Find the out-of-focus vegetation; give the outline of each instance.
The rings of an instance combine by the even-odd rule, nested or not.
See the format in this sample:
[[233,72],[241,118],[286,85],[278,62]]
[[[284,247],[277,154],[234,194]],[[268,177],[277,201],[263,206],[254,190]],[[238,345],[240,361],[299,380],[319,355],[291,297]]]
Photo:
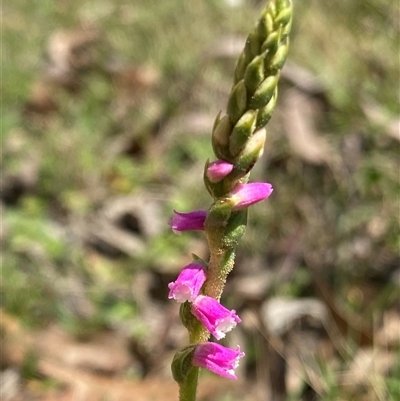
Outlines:
[[[2,277],[1,281],[2,389],[5,400],[131,400],[175,400],[177,390],[168,370],[173,351],[186,344],[185,332],[179,322],[177,306],[167,300],[167,285],[194,253],[207,259],[207,248],[201,232],[175,237],[166,225],[173,208],[183,211],[207,207],[211,201],[201,182],[205,160],[212,157],[210,135],[213,119],[226,104],[236,58],[263,6],[263,1],[191,0],[14,1],[3,4],[2,123]],[[252,208],[247,232],[238,252],[237,266],[228,284],[225,301],[243,317],[243,324],[228,336],[227,345],[240,343],[246,352],[238,385],[205,373],[200,400],[248,400],[396,400],[400,398],[399,217],[399,5],[381,0],[327,2],[314,0],[296,1],[288,65],[284,68],[277,110],[269,125],[269,140],[264,154],[251,179],[271,182],[275,189],[271,199]]]

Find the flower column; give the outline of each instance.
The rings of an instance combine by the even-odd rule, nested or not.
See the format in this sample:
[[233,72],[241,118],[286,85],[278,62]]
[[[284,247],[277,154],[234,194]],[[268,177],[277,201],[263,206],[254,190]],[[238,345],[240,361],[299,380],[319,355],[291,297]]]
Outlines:
[[198,373],[198,367],[205,368],[227,378],[236,379],[234,370],[243,354],[238,347],[236,351],[208,341],[211,333],[217,340],[222,338],[241,321],[235,311],[227,309],[219,303],[227,277],[234,265],[235,249],[245,231],[248,207],[270,196],[273,189],[270,183],[248,183],[250,171],[263,152],[266,135],[265,127],[271,116],[277,100],[277,86],[281,69],[287,57],[292,13],[291,2],[287,0],[270,0],[256,26],[247,39],[245,47],[237,62],[232,90],[228,102],[226,114],[217,116],[212,133],[212,144],[217,160],[205,164],[204,183],[214,202],[208,211],[201,210],[188,213],[175,212],[170,224],[174,232],[190,230],[205,230],[210,250],[209,264],[197,258],[190,265],[186,266],[175,282],[169,284],[170,297],[182,303],[180,317],[188,331],[190,344],[177,353],[172,364],[173,375],[180,387],[180,401],[195,401]]

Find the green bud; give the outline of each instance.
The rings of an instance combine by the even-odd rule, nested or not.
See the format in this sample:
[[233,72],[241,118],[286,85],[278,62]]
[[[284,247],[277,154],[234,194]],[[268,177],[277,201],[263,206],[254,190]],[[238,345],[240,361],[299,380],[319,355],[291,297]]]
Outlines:
[[246,145],[239,156],[235,164],[235,171],[240,172],[242,176],[248,173],[252,168],[257,161],[263,154],[266,137],[266,129],[263,127],[252,135],[246,144]]
[[229,142],[229,151],[234,158],[243,148],[250,137],[254,131],[256,122],[257,112],[253,110],[249,110],[241,117],[235,126],[230,137]]
[[193,367],[192,365],[192,361],[195,345],[189,345],[176,353],[173,359],[171,366],[172,373],[174,380],[178,383],[183,383],[186,379]]
[[265,17],[265,21],[266,27],[268,32],[273,32],[275,30],[274,27],[274,17],[272,13],[272,16],[270,12],[267,12]]
[[244,82],[246,86],[250,93],[254,93],[257,87],[261,84],[264,79],[264,59],[265,55],[263,53],[262,55],[255,57],[247,67],[245,71],[244,78]]
[[283,66],[286,60],[289,48],[288,43],[286,43],[280,45],[276,53],[273,57],[270,63],[270,66],[271,70],[280,70]]
[[248,35],[245,47],[245,51],[246,55],[250,56],[248,60],[252,60],[255,56],[259,55],[260,51],[260,40],[257,31],[253,31]]
[[239,57],[236,64],[234,76],[234,82],[235,84],[241,80],[243,79],[247,65],[246,57],[244,53],[245,52],[242,52]]
[[247,103],[247,92],[244,79],[236,84],[232,90],[230,97],[228,101],[227,109],[227,113],[230,117],[230,121],[235,124],[243,114],[246,109]]
[[217,198],[224,195],[225,191],[224,190],[224,184],[222,181],[218,182],[212,182],[209,178],[207,172],[209,165],[209,160],[207,160],[204,170],[203,179],[205,186],[207,190],[213,198]]
[[254,109],[258,109],[266,106],[272,97],[278,82],[279,76],[275,75],[276,76],[270,76],[266,78],[258,88],[255,93],[250,103],[250,108]]
[[216,127],[221,120],[221,118],[222,110],[220,110],[217,115],[214,121],[212,130],[213,132],[216,128]]
[[275,1],[269,1],[267,6],[265,10],[266,14],[268,12],[273,16],[275,16],[277,11],[276,8],[276,6]]
[[228,115],[225,115],[225,116],[218,120],[218,121],[214,126],[213,134],[213,138],[216,143],[221,146],[225,146],[228,145],[229,141],[229,137],[231,130],[231,126]]
[[274,109],[276,105],[278,94],[278,88],[276,87],[273,95],[271,99],[265,107],[260,109],[258,112],[256,125],[256,129],[259,129],[263,127],[267,124],[271,117]]
[[223,247],[228,248],[233,248],[237,246],[245,232],[247,221],[247,209],[233,212],[229,220],[225,230],[222,242]]
[[279,36],[278,32],[272,32],[267,38],[264,42],[261,47],[261,51],[264,51],[262,52],[268,51],[268,54],[273,54],[277,51],[279,42]]
[[215,154],[218,158],[225,159],[229,158],[228,146],[229,142],[229,138],[231,131],[232,127],[230,121],[229,115],[226,115],[220,119],[219,118],[220,114],[219,114],[214,125],[212,136],[212,146]]
[[288,0],[275,0],[276,9],[279,14],[281,11],[291,7],[291,5],[290,0],[288,3]]
[[266,23],[266,14],[263,14],[258,23],[257,28],[258,37],[261,39],[263,39],[267,37],[269,33]]
[[292,25],[292,19],[290,19],[290,21],[283,27],[281,35],[281,38],[284,39],[288,37],[290,33]]
[[291,8],[286,8],[281,11],[280,11],[275,20],[275,24],[278,28],[279,25],[283,25],[283,26],[289,23],[291,19],[292,15],[292,11]]

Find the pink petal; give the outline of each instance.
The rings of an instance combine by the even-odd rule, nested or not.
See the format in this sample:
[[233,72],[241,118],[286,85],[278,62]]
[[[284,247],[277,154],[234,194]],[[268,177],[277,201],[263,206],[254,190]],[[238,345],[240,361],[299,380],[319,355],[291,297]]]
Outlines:
[[174,210],[174,216],[170,219],[169,224],[174,232],[178,233],[182,231],[193,230],[204,230],[204,223],[207,215],[207,211],[203,210],[197,210],[192,212],[186,213],[180,213]]
[[235,203],[233,210],[240,210],[245,208],[251,205],[261,201],[269,197],[273,191],[272,185],[269,183],[261,183],[255,182],[257,183],[238,184],[234,189],[231,194],[233,199]]
[[207,175],[211,182],[218,182],[220,181],[232,171],[234,167],[234,165],[225,161],[221,160],[217,160],[209,164],[208,168],[207,169]]
[[246,355],[240,351],[239,345],[236,350],[228,348],[216,343],[208,342],[197,344],[195,349],[192,361],[192,365],[205,368],[221,376],[231,379],[236,380],[235,369],[239,364],[239,359]]
[[177,302],[182,303],[187,301],[192,302],[198,295],[206,279],[206,273],[204,265],[200,262],[194,261],[194,262],[184,267],[180,273],[176,281],[169,283],[168,287],[170,288],[169,297],[171,299],[175,299]]

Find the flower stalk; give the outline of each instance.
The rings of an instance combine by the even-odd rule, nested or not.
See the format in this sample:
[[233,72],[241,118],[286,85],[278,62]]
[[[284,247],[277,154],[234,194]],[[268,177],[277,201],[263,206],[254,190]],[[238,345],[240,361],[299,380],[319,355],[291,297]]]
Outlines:
[[231,379],[237,379],[234,371],[244,354],[240,349],[230,349],[209,340],[211,334],[218,340],[242,321],[234,310],[230,310],[221,305],[220,301],[227,278],[234,266],[236,248],[246,229],[248,207],[269,197],[274,189],[270,183],[248,183],[250,172],[256,162],[262,155],[266,138],[266,126],[276,105],[280,72],[287,57],[292,16],[291,0],[270,0],[253,30],[248,36],[244,49],[237,61],[232,88],[225,114],[218,113],[212,131],[212,145],[216,160],[212,162],[206,161],[203,180],[207,190],[214,199],[210,209],[184,213],[174,212],[174,216],[170,221],[171,228],[178,233],[189,230],[204,230],[209,245],[210,259],[208,263],[198,260],[185,267],[175,282],[169,284],[170,297],[181,303],[181,320],[188,330],[190,345],[177,352],[172,365],[173,376],[180,386],[180,401],[195,401],[199,367]]

